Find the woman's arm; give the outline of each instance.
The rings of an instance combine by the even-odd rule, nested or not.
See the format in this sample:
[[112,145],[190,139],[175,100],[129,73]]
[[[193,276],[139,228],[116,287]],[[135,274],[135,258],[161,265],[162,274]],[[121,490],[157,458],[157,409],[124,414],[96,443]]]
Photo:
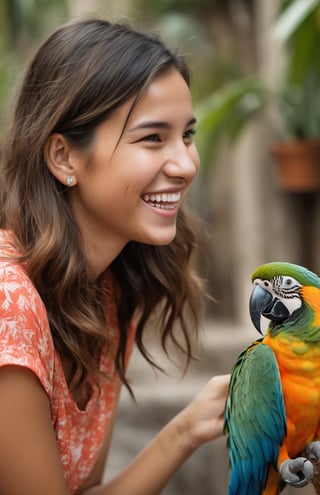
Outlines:
[[51,419],[49,400],[42,386],[36,376],[26,368],[8,365],[0,368],[0,469],[0,495],[67,495],[67,490],[56,445],[56,441]]
[[[49,399],[38,379],[32,371],[20,366],[7,365],[0,368],[0,446],[0,495],[67,495],[68,493],[56,444],[56,437],[52,424]],[[82,489],[91,487],[101,483],[112,434],[117,409],[115,405],[108,423],[108,427],[99,456],[91,472]],[[115,386],[115,404],[117,404],[120,393],[121,385],[120,379]]]
[[[54,430],[52,425],[49,400],[37,377],[30,371],[22,367],[9,365],[0,368],[0,389],[1,393],[0,408],[0,495],[68,495],[56,442]],[[169,480],[186,459],[203,443],[221,435],[222,431],[224,409],[229,380],[229,376],[220,376],[214,378],[207,384],[194,401],[173,419],[168,424],[127,468],[115,478],[103,485],[99,485],[106,452],[109,445],[112,426],[106,436],[105,444],[98,462],[85,486],[97,484],[97,486],[80,490],[78,495],[144,495],[158,495]]]
[[229,375],[223,375],[212,378],[192,403],[167,424],[161,431],[130,465],[115,478],[103,485],[84,491],[81,495],[132,495],[159,495],[166,484],[184,462],[201,444],[218,437],[222,434],[224,411],[229,382]]

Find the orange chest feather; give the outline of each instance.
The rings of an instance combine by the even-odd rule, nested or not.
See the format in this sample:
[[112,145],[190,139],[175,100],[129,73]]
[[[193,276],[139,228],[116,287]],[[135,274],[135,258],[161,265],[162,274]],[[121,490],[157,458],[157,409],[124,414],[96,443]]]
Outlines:
[[272,348],[276,356],[279,368],[285,400],[290,396],[299,407],[318,407],[320,404],[320,343],[309,344],[298,340],[280,336],[272,339],[268,334],[263,341]]
[[305,302],[312,310],[315,316],[313,323],[316,326],[320,326],[320,289],[317,288],[312,286],[305,286],[301,288],[301,293],[302,297]]
[[283,448],[288,452],[290,457],[295,457],[311,441],[318,436],[320,420],[320,344],[309,344],[293,339],[283,338],[281,335],[275,338],[271,338],[268,334],[264,340],[275,352],[281,377],[282,389],[286,413],[287,433]]
[[271,337],[268,333],[265,337],[263,342],[267,345],[272,348],[276,356],[279,367],[282,371],[299,375],[312,379],[317,379],[320,375],[320,342],[309,343],[293,338],[284,337],[280,335],[276,337]]

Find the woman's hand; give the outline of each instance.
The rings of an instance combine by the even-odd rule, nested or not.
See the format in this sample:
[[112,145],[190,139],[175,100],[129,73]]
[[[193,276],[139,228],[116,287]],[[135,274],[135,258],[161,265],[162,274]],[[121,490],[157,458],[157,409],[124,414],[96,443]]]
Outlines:
[[91,489],[83,493],[83,495],[121,495],[126,492],[135,495],[159,495],[167,483],[189,456],[203,443],[218,437],[222,434],[224,412],[229,383],[230,375],[223,375],[212,378],[192,402],[168,423],[133,461],[129,466],[116,477],[105,484]]
[[228,393],[230,379],[230,375],[220,375],[212,378],[204,387],[191,403],[172,420],[181,433],[185,436],[186,441],[191,451],[195,449],[204,443],[214,439],[222,435],[223,429],[225,405]]

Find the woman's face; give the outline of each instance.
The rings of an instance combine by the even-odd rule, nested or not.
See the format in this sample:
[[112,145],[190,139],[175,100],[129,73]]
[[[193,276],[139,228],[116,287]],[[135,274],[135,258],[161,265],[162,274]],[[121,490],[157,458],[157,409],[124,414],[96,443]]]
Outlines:
[[143,96],[139,99],[126,123],[133,99],[117,109],[112,116],[97,127],[94,141],[91,145],[89,153],[74,151],[73,162],[77,184],[70,190],[73,209],[89,253],[112,258],[105,261],[109,264],[127,243],[132,240],[147,244],[162,245],[170,243],[175,238],[177,213],[186,194],[199,168],[199,157],[193,139],[195,121],[189,88],[178,71],[173,69],[152,81]]

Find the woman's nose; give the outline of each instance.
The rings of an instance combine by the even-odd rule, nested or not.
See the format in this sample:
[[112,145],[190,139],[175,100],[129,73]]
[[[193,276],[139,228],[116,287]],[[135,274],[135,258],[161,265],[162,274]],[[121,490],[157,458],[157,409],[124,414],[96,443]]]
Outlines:
[[199,169],[200,161],[198,153],[194,144],[192,147],[185,146],[178,149],[175,149],[171,156],[167,158],[164,168],[164,171],[167,176],[183,178],[187,182],[192,181],[195,177]]

